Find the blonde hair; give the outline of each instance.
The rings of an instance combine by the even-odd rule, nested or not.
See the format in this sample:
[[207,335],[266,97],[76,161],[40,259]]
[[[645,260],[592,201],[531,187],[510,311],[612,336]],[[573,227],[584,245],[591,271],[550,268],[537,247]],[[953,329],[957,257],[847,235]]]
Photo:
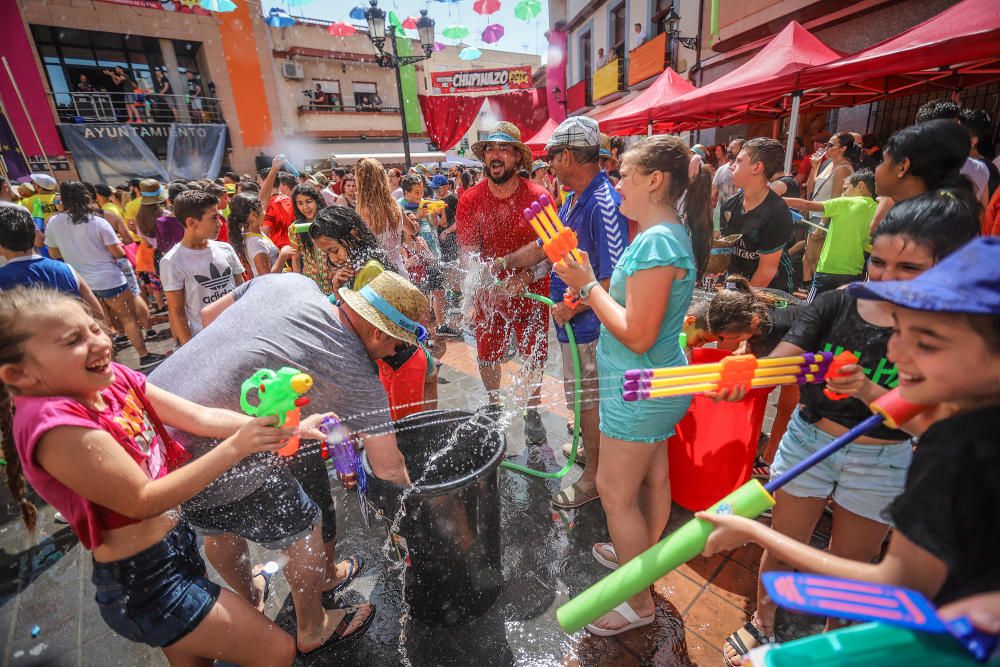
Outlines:
[[371,158],[362,158],[355,166],[354,171],[357,183],[356,211],[377,237],[388,231],[394,231],[401,225],[401,209],[398,203],[392,198],[387,173],[381,163]]

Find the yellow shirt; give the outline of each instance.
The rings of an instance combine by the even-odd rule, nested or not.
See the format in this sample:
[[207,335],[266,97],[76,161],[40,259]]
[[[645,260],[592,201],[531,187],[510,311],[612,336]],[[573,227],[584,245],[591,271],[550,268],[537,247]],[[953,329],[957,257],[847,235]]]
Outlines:
[[35,194],[21,200],[20,204],[25,207],[36,217],[37,209],[39,205],[45,224],[58,210],[54,202],[57,196],[56,192],[51,194]]
[[138,242],[142,239],[133,231],[133,228],[137,228],[136,219],[141,206],[141,198],[137,197],[137,198],[130,200],[125,206],[122,216],[126,222],[130,232],[133,236],[136,242]]
[[[109,201],[101,206],[102,210],[108,212],[115,214],[124,221],[125,219],[125,215],[121,208],[113,202]],[[139,243],[140,239],[137,235],[130,230],[126,223],[126,228],[131,238],[131,242]],[[123,242],[128,243],[130,239],[122,239]]]

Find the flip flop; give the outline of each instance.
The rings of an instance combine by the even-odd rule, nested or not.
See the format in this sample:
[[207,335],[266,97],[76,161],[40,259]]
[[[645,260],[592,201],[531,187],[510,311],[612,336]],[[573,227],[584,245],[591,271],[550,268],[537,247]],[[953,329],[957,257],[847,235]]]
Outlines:
[[596,489],[589,493],[585,494],[580,492],[578,486],[574,483],[569,487],[559,492],[552,497],[551,502],[554,507],[561,509],[577,509],[599,498]]
[[620,614],[629,624],[616,629],[607,629],[598,627],[592,624],[585,625],[585,629],[589,632],[598,636],[607,637],[614,636],[641,627],[652,624],[655,619],[655,613],[645,618],[639,617],[627,602],[626,602],[614,608],[614,611]]
[[302,657],[311,656],[327,650],[342,643],[346,643],[360,636],[364,635],[374,620],[376,608],[372,605],[372,612],[360,626],[348,635],[341,634],[346,631],[359,609],[353,606],[344,608],[345,615],[331,636],[321,645],[315,649],[306,653],[297,650],[297,656]]
[[[596,561],[605,567],[612,570],[616,570],[620,567],[617,561],[617,555],[612,542],[595,544],[592,549],[592,554]],[[616,560],[613,561],[605,557],[597,547],[603,546],[613,554]]]
[[[726,638],[726,643],[736,651],[738,657],[743,658],[748,654],[750,650],[759,646],[771,643],[775,641],[775,635],[767,636],[753,624],[752,620],[749,620],[738,630],[734,632]],[[729,667],[741,667],[734,664],[726,653],[726,647],[724,643],[723,648],[723,656],[725,664]],[[739,634],[740,630],[744,631],[755,643],[748,647],[746,643],[740,638]]]
[[752,466],[752,477],[758,479],[766,481],[770,479],[771,472],[770,465],[762,457],[757,456]]
[[348,564],[348,572],[344,579],[342,580],[333,588],[322,592],[322,598],[323,602],[328,603],[331,601],[348,586],[352,583],[355,578],[363,571],[364,565],[363,559],[359,555],[354,555],[345,560]]

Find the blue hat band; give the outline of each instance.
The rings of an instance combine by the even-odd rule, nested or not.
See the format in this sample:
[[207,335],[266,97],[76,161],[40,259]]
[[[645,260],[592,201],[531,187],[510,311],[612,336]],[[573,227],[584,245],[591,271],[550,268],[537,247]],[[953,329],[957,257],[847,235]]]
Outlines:
[[370,285],[367,285],[357,292],[364,297],[372,306],[391,321],[405,330],[415,334],[418,342],[424,342],[428,337],[428,332],[424,326],[407,317],[372,289]]
[[484,142],[494,142],[498,141],[516,143],[521,143],[511,135],[504,133],[494,133],[487,136]]
[[163,191],[162,192],[162,186],[151,192],[140,191],[141,197],[152,197],[161,196]]

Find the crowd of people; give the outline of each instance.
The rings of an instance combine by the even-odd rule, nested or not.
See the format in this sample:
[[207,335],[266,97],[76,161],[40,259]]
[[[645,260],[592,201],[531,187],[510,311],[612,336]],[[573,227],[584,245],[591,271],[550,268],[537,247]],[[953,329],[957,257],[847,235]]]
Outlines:
[[[537,160],[512,123],[501,122],[471,148],[482,169],[452,165],[445,173],[420,165],[404,173],[367,157],[349,169],[300,174],[280,156],[258,174],[188,182],[135,179],[119,186],[55,180],[40,173],[24,184],[0,183],[0,346],[0,429],[8,483],[30,529],[36,520],[24,480],[62,515],[93,555],[98,607],[109,626],[131,640],[161,647],[173,664],[208,657],[246,665],[280,664],[363,635],[374,617],[372,604],[344,604],[339,597],[365,566],[361,553],[338,559],[331,487],[321,458],[301,455],[276,466],[274,453],[294,431],[239,413],[239,385],[258,368],[293,365],[313,375],[312,414],[299,425],[302,438],[321,441],[320,422],[334,411],[366,451],[375,475],[403,486],[411,482],[391,421],[436,406],[440,351],[447,339],[471,335],[490,415],[501,412],[504,362],[518,355],[527,392],[523,422],[528,443],[543,440],[541,381],[553,322],[570,407],[575,403],[573,356],[579,358],[580,410],[582,477],[552,497],[553,506],[569,511],[600,500],[610,541],[593,544],[592,558],[614,570],[661,540],[672,508],[667,443],[691,404],[688,396],[631,402],[621,396],[625,370],[686,365],[692,349],[707,345],[769,358],[850,349],[859,360],[822,384],[781,387],[774,425],[753,466],[756,476],[777,478],[870,415],[867,404],[899,385],[906,400],[938,406],[900,428],[878,427],[778,491],[769,525],[733,516],[698,515],[716,525],[705,554],[756,541],[765,547],[760,572],[792,568],[914,588],[941,604],[958,603],[988,632],[1000,629],[999,590],[1000,572],[991,544],[1000,527],[1000,451],[990,439],[1000,400],[1000,247],[990,237],[1000,208],[997,170],[981,153],[989,136],[989,116],[942,101],[923,106],[914,121],[881,144],[851,132],[818,135],[791,174],[783,173],[785,146],[758,136],[709,149],[666,134],[643,139],[628,148],[585,116],[561,122]],[[262,614],[273,573],[251,565],[248,542],[283,551],[297,619],[294,639]],[[553,264],[523,212],[544,195],[557,203],[559,220],[576,234],[579,252]],[[752,618],[725,640],[725,663],[738,666],[751,648],[774,641],[775,607],[761,586]],[[586,627],[593,635],[612,636],[648,625],[656,619],[653,594],[646,589]],[[147,349],[155,318],[166,316],[177,348],[166,358]],[[829,506],[833,526],[828,555],[807,546],[819,519]],[[130,344],[149,377],[114,361],[115,350]],[[228,588],[208,579],[195,535],[202,537],[204,553]],[[718,401],[742,401],[746,387],[715,392]],[[550,297],[551,308],[528,294]]]

